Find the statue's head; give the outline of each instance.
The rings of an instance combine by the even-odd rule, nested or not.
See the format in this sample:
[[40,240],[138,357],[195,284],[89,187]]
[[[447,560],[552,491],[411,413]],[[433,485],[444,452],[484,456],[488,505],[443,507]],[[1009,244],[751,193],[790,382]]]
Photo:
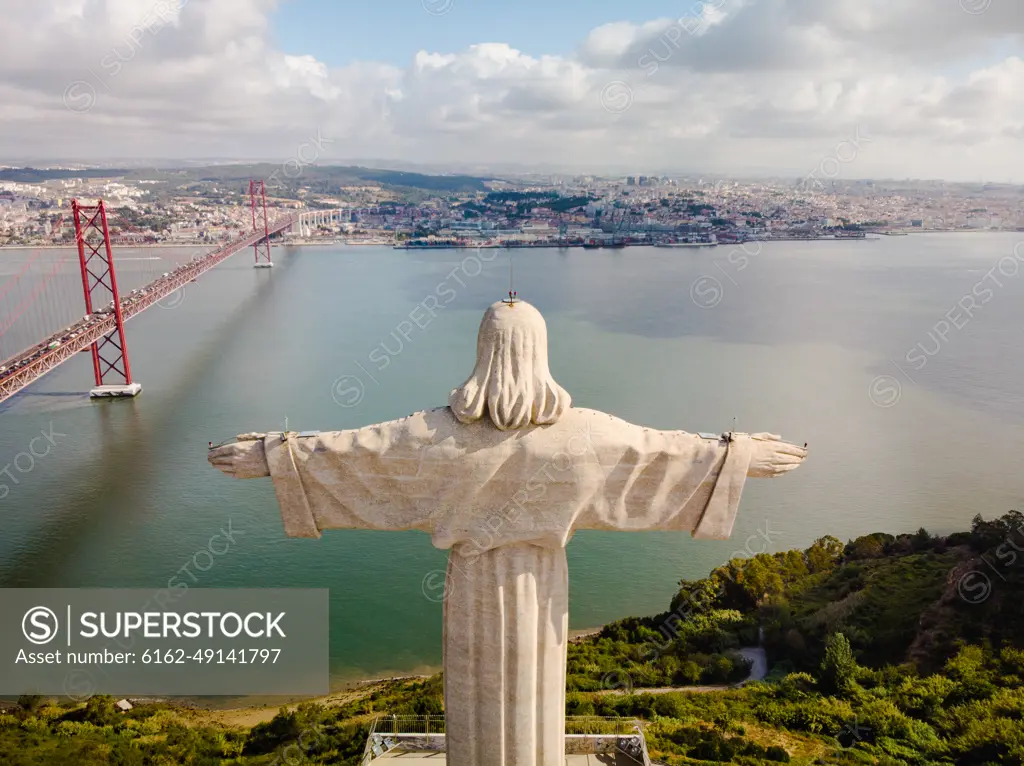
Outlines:
[[496,427],[502,430],[523,428],[531,424],[554,424],[571,405],[571,396],[551,378],[548,364],[546,323],[538,310],[525,301],[497,302],[488,308],[481,322],[478,335],[476,364],[472,374],[465,384],[450,393],[449,405],[458,420],[464,423],[477,421],[487,414]]

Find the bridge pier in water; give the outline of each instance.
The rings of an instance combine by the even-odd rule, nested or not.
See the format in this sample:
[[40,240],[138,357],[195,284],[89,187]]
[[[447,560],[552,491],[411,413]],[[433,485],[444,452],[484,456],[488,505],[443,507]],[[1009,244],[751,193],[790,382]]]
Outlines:
[[142,389],[141,385],[137,381],[132,383],[123,385],[102,385],[92,388],[89,393],[91,398],[101,399],[104,398],[114,398],[133,397],[141,393]]

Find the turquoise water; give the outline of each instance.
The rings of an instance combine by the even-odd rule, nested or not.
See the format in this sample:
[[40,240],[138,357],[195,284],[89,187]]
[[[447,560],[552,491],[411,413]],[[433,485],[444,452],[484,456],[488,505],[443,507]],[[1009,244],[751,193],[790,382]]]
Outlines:
[[[699,577],[731,556],[803,546],[828,533],[844,539],[871,531],[947,531],[965,527],[976,512],[990,517],[1023,505],[1017,458],[1024,450],[1024,368],[1018,335],[1024,323],[1024,275],[1012,270],[1015,235],[950,233],[852,242],[790,242],[748,246],[745,260],[725,247],[696,251],[636,248],[618,251],[515,250],[515,287],[548,318],[552,372],[577,403],[656,427],[704,431],[772,431],[812,449],[805,467],[780,481],[748,484],[732,541],[693,541],[685,534],[579,532],[569,546],[571,626],[583,630],[623,616],[663,611],[679,579]],[[206,445],[248,430],[350,428],[441,405],[472,368],[477,324],[484,308],[508,289],[508,254],[338,246],[274,250],[274,270],[255,270],[239,255],[191,285],[167,308],[148,311],[127,325],[132,367],[145,392],[135,401],[91,402],[84,395],[92,383],[87,354],[65,365],[0,409],[0,467],[20,461],[0,482],[0,585],[7,587],[164,587],[175,575],[195,587],[330,587],[332,660],[337,681],[434,668],[441,657],[441,605],[425,581],[446,562],[424,534],[332,530],[320,540],[285,539],[270,480],[235,482],[207,466]],[[35,435],[52,428],[56,444],[44,458],[18,458]],[[222,555],[203,553],[230,523],[233,541]],[[17,270],[13,255],[0,256],[0,278]],[[970,317],[953,311],[968,294],[976,297]],[[976,287],[982,281],[992,292],[983,305]],[[147,250],[173,263],[174,253]],[[907,358],[926,360],[919,371]]]

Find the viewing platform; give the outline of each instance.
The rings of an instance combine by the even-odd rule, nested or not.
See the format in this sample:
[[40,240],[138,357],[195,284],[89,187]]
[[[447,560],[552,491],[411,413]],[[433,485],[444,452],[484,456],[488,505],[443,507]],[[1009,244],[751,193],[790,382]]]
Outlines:
[[[565,766],[651,766],[640,720],[626,718],[566,717]],[[392,759],[425,760],[436,766],[446,765],[445,716],[398,716],[380,715],[372,724],[360,766],[367,766]]]

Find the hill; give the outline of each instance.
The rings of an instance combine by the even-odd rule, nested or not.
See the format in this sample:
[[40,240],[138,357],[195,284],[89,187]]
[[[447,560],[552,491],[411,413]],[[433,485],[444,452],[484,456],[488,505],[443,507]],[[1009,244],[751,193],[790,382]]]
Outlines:
[[253,178],[266,180],[276,196],[296,191],[300,186],[323,193],[336,193],[343,187],[363,184],[396,189],[413,189],[439,193],[487,191],[486,181],[491,179],[462,175],[433,175],[359,167],[303,164],[293,160],[285,163],[234,164],[176,169],[114,169],[94,168],[77,170],[21,168],[0,168],[0,181],[38,184],[45,181],[81,178],[99,179],[103,178],[120,179],[126,182],[146,180],[164,182],[169,188],[191,184],[206,183],[238,185]]
[[[847,764],[980,766],[1024,763],[1024,614],[1020,552],[1024,552],[1024,516],[1014,511],[992,522],[976,516],[970,531],[942,537],[925,532],[896,536],[875,533],[846,543],[827,536],[805,550],[735,559],[698,581],[683,581],[667,612],[654,617],[625,619],[569,645],[568,714],[641,717],[652,757],[665,764]],[[280,764],[284,762],[358,764],[370,722],[376,714],[421,715],[443,713],[441,677],[379,683],[343,697],[281,709],[273,719],[243,727],[220,714],[145,704],[126,714],[117,713],[110,698],[96,697],[83,704],[48,705],[38,698],[24,698],[18,707],[0,715],[0,763],[22,766],[33,764]],[[727,683],[746,677],[747,665],[736,650],[761,638],[772,670],[763,682],[695,694],[693,683]]]

